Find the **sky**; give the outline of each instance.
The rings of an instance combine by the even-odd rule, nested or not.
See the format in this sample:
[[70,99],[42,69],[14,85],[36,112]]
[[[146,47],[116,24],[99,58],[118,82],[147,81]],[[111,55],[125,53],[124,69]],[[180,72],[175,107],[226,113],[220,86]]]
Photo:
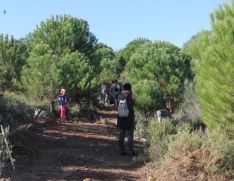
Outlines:
[[70,15],[77,18],[86,20],[88,22],[90,30],[96,37],[100,43],[104,43],[112,48],[116,51],[124,47],[131,41],[139,37],[153,40],[168,41],[182,48],[184,43],[185,43],[194,35],[202,30],[211,30],[210,19],[210,13],[214,12],[219,6],[225,2],[231,2],[227,0],[0,0],[0,33],[12,35],[17,39],[25,37],[29,32],[33,32],[40,22],[52,17],[52,15]]

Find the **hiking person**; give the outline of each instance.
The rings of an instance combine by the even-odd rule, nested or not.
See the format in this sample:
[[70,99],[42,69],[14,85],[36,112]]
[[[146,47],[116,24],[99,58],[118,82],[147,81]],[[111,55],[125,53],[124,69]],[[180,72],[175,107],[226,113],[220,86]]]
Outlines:
[[101,106],[102,105],[106,105],[106,100],[107,88],[105,84],[102,84],[101,87],[100,101]]
[[118,97],[121,91],[121,89],[120,85],[117,80],[114,80],[113,82],[112,80],[111,91],[114,101],[114,105],[117,109],[118,105]]
[[163,118],[169,117],[172,112],[171,102],[171,98],[170,100],[169,96],[163,96],[162,98],[164,105],[162,108],[157,110],[156,113],[159,124],[161,122]]
[[135,154],[133,147],[133,138],[135,126],[135,120],[134,111],[135,101],[133,97],[131,88],[131,84],[127,83],[123,85],[123,89],[119,96],[118,97],[119,102],[118,109],[117,125],[119,129],[119,141],[118,141],[121,155],[126,155],[126,149],[125,151],[124,141],[126,135],[128,139],[128,146],[129,150],[128,155],[132,156],[136,155]]
[[108,94],[109,104],[112,104],[110,105],[114,104],[114,97],[112,91],[112,84],[111,87],[108,91]]
[[60,112],[60,117],[61,121],[65,121],[67,117],[67,113],[68,99],[67,95],[65,93],[65,89],[62,88],[60,92],[59,100]]
[[96,122],[97,118],[97,111],[93,109],[90,109],[88,116],[88,120],[92,123]]

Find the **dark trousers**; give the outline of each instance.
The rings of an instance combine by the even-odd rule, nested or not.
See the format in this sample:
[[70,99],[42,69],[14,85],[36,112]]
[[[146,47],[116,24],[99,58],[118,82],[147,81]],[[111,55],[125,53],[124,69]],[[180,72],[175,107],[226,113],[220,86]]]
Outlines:
[[121,153],[125,153],[125,147],[124,142],[125,136],[127,136],[128,142],[127,141],[127,146],[129,150],[129,153],[132,154],[134,153],[133,145],[133,141],[134,129],[126,130],[128,129],[120,129],[119,136],[119,145],[120,151]]
[[114,105],[116,109],[118,106],[118,101],[119,103],[118,99],[118,95],[114,95]]

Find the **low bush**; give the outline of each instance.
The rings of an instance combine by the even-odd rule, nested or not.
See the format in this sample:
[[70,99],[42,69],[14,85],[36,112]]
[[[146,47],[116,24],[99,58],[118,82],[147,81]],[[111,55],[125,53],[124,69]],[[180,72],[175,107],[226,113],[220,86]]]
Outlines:
[[134,136],[136,140],[146,139],[147,131],[147,123],[142,116],[141,116],[137,114],[136,115],[136,123],[135,127]]
[[149,155],[152,161],[155,162],[160,161],[168,150],[168,136],[176,134],[177,130],[177,128],[169,121],[171,120],[164,120],[164,121],[160,123],[156,120],[152,120],[149,125],[147,133],[147,139],[150,146],[149,149]]
[[[228,135],[220,130],[215,130],[205,133],[201,131],[197,131],[191,132],[190,126],[186,125],[179,128],[177,134],[171,134],[165,135],[165,139],[167,139],[167,142],[164,141],[159,144],[164,143],[164,156],[158,157],[157,167],[153,168],[151,173],[149,175],[148,180],[215,180],[234,180],[234,142],[228,138]],[[157,154],[157,150],[154,143],[153,145],[150,145],[151,153]]]
[[[4,125],[8,125],[12,126],[16,125],[20,123],[29,122],[33,120],[35,107],[36,108],[49,109],[49,103],[43,102],[39,104],[38,102],[33,100],[29,100],[26,96],[23,95],[10,92],[5,92],[3,96],[3,97],[0,98],[0,124]],[[45,106],[48,105],[48,107]]]

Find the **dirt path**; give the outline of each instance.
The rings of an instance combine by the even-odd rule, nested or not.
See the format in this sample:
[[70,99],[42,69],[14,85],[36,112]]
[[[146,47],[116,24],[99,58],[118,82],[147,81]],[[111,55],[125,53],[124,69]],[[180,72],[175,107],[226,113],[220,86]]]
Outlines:
[[[27,181],[66,180],[105,180],[109,181],[120,180],[144,180],[143,177],[144,164],[138,157],[122,156],[119,155],[117,141],[118,130],[114,126],[95,123],[81,123],[76,125],[69,123],[62,123],[64,124],[46,126],[43,133],[36,133],[28,140],[26,144],[32,144],[35,154],[29,157],[25,157],[21,156],[17,158],[16,167],[15,171],[8,169],[4,172],[3,176],[9,180],[14,181]],[[135,146],[138,153],[142,149],[140,144],[136,142]],[[108,112],[102,114],[105,118],[114,120],[108,116]]]

